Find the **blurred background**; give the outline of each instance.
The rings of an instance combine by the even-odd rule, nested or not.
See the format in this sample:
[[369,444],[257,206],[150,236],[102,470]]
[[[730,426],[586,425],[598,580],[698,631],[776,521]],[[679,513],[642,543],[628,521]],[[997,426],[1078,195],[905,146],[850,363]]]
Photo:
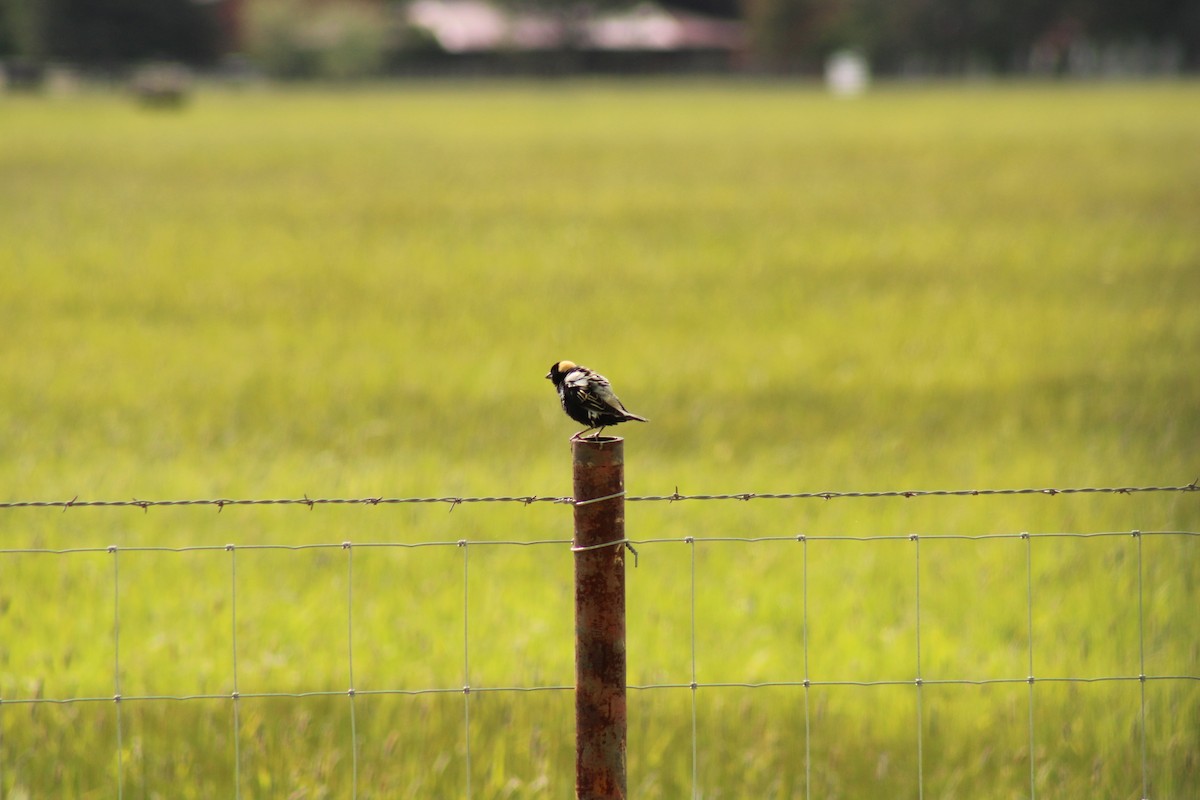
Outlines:
[[[0,726],[0,797],[567,798],[574,788],[571,507],[558,503],[137,505],[135,500],[569,496],[571,422],[542,375],[560,358],[598,369],[647,424],[621,426],[630,495],[1173,486],[1173,491],[627,503],[626,522],[640,559],[628,572],[630,683],[674,686],[629,694],[631,797],[1200,797],[1200,461],[1200,3],[1177,0],[683,0],[677,4],[479,0],[0,0]],[[72,498],[129,504],[67,508]]]
[[10,85],[35,85],[50,70],[62,81],[72,69],[110,74],[142,62],[173,62],[234,75],[342,79],[401,74],[757,73],[814,75],[829,68],[833,56],[853,56],[879,75],[940,76],[995,74],[1076,76],[1174,74],[1200,67],[1200,5],[1187,0],[1130,3],[1117,0],[1006,2],[999,0],[674,0],[667,2],[512,0],[4,0],[0,5],[0,53]]

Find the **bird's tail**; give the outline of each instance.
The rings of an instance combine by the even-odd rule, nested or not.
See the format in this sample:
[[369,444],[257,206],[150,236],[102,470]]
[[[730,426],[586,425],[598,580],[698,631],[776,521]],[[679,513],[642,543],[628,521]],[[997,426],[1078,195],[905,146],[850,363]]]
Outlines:
[[637,421],[648,422],[649,420],[643,417],[626,411],[625,420],[633,420]]

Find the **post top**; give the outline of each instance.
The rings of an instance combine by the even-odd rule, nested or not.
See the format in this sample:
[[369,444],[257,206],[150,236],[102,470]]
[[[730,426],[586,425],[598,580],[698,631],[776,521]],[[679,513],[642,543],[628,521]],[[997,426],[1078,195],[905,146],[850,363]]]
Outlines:
[[624,439],[620,437],[601,437],[576,439],[571,440],[573,457],[576,464],[581,464],[597,466],[623,464],[623,449]]

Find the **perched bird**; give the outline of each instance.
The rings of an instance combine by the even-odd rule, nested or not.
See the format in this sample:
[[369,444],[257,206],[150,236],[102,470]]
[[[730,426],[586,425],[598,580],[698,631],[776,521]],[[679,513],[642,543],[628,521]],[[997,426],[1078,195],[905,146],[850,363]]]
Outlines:
[[589,426],[573,435],[571,439],[577,439],[589,430],[597,430],[591,438],[598,438],[605,427],[612,426],[631,420],[646,422],[645,418],[628,411],[613,391],[609,382],[605,377],[583,366],[565,360],[554,363],[544,378],[551,380],[559,395],[563,409],[570,418]]

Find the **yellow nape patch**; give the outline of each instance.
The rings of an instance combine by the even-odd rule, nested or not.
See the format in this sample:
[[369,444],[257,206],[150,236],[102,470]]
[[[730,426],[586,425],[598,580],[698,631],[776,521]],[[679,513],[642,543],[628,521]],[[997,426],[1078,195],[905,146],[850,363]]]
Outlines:
[[575,363],[568,360],[564,360],[557,363],[555,366],[556,371],[560,373],[565,373],[577,367]]

